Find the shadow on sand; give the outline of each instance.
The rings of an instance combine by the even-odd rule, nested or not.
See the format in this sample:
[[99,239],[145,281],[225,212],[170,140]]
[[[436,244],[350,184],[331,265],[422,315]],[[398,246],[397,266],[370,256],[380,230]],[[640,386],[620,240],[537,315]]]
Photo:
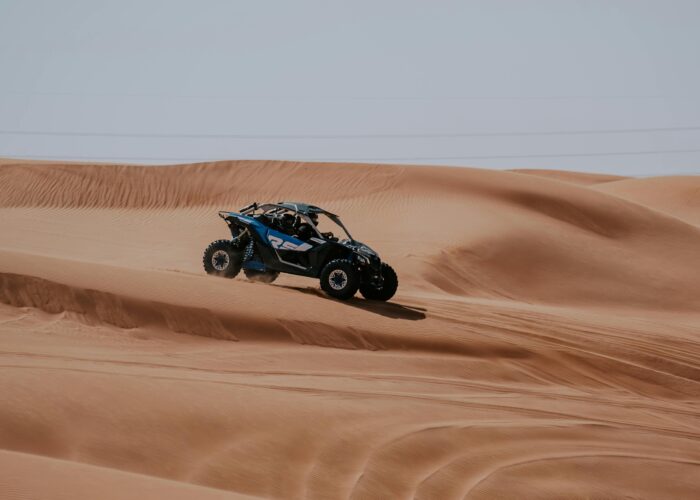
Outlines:
[[422,320],[426,318],[425,309],[423,308],[406,306],[393,302],[388,302],[372,301],[355,297],[345,301],[336,300],[327,296],[319,289],[311,287],[302,287],[283,285],[272,285],[319,297],[326,300],[330,300],[390,318],[410,320]]

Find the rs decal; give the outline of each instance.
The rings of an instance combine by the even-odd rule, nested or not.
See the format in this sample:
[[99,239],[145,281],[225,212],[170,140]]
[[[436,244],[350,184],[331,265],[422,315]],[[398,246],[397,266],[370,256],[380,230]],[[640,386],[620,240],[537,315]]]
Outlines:
[[278,249],[284,242],[282,239],[272,235],[268,235],[268,238],[273,248]]
[[288,250],[295,251],[299,251],[303,252],[313,247],[307,243],[303,243],[298,245],[290,241],[286,241],[276,236],[272,235],[268,235],[268,239],[274,249]]

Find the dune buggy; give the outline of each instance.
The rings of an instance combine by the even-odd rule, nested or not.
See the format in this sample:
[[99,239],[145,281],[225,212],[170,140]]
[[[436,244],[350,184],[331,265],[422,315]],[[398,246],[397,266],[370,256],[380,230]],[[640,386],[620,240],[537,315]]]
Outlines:
[[[274,281],[281,272],[320,279],[321,288],[330,296],[340,299],[348,299],[358,291],[367,299],[385,301],[393,297],[399,285],[395,271],[380,259],[376,252],[361,242],[354,240],[338,216],[319,207],[302,203],[281,202],[260,204],[254,203],[236,212],[220,211],[219,215],[228,225],[232,238],[214,241],[205,250],[203,258],[204,269],[208,274],[233,279],[242,269],[248,279],[268,283]],[[343,235],[342,239],[329,230],[324,230],[329,226]]]

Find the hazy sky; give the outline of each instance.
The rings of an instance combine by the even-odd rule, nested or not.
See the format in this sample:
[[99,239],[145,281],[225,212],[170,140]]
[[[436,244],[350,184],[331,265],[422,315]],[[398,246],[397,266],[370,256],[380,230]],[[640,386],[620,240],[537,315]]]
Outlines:
[[389,1],[135,0],[0,0],[0,156],[90,159],[160,163],[214,159],[255,158],[366,161],[460,165],[502,168],[557,168],[630,174],[700,173],[700,0],[579,0]]

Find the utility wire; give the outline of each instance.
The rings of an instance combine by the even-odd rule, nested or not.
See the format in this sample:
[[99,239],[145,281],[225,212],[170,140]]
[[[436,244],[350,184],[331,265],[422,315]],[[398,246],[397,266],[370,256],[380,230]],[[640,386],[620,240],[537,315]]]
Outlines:
[[221,139],[241,139],[284,140],[315,139],[319,140],[336,139],[395,139],[484,137],[533,136],[595,135],[640,133],[700,131],[700,126],[637,128],[619,129],[586,129],[562,131],[529,131],[497,132],[436,133],[340,134],[202,134],[180,133],[131,133],[109,132],[71,131],[24,130],[5,129],[0,131],[1,135],[40,136],[79,137],[109,137],[136,138]]
[[[614,152],[570,153],[548,154],[502,155],[454,156],[414,157],[401,157],[333,158],[289,158],[284,160],[293,161],[344,162],[368,162],[366,163],[401,161],[433,161],[466,160],[509,159],[551,158],[590,157],[619,156],[654,155],[685,153],[700,153],[700,149],[677,149],[675,150],[658,150]],[[43,159],[50,160],[103,161],[111,160],[122,161],[156,161],[179,162],[204,162],[225,161],[231,158],[199,158],[167,157],[143,157],[121,156],[109,157],[74,155],[67,156],[53,155],[31,155],[3,153],[0,157],[10,159]],[[246,158],[246,160],[259,160],[282,161],[282,159],[264,158],[254,159]]]
[[588,100],[663,100],[696,99],[696,95],[680,95],[676,96],[660,95],[563,95],[529,96],[497,95],[467,96],[387,96],[377,95],[373,96],[345,95],[328,96],[310,95],[222,95],[172,94],[140,92],[123,93],[103,92],[48,91],[6,90],[2,92],[7,95],[40,96],[107,98],[142,98],[215,100],[289,102],[306,101],[326,102],[385,101],[416,101],[443,102],[466,101],[552,101],[569,100],[573,101]]

